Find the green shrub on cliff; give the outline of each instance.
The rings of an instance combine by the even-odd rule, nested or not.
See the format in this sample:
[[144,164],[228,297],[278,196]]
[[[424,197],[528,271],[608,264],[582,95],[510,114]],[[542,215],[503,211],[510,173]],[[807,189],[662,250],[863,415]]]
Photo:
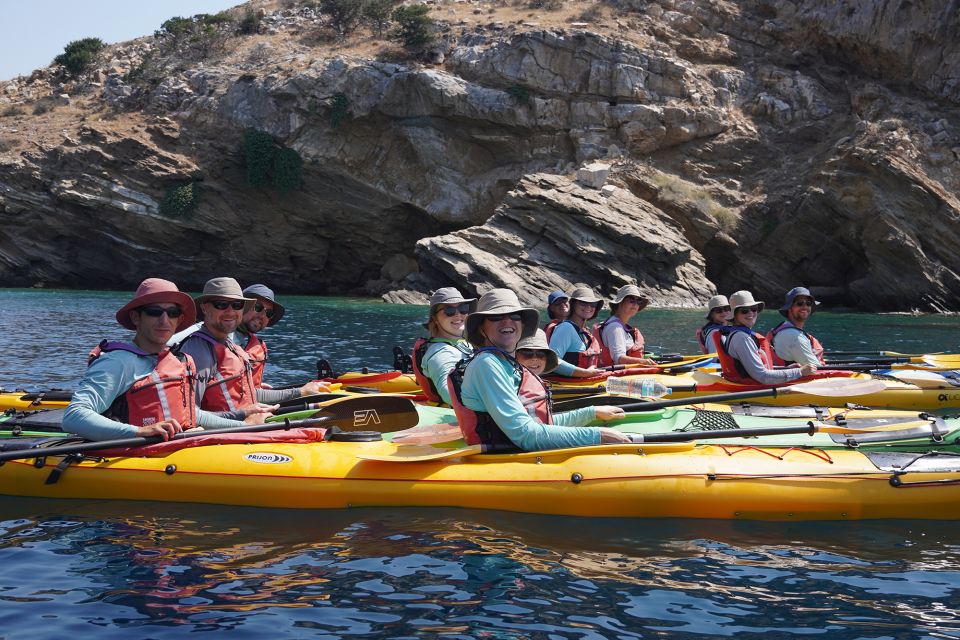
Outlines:
[[433,40],[434,21],[428,14],[431,8],[426,5],[416,5],[414,6],[401,6],[394,10],[393,19],[397,24],[397,28],[392,32],[391,37],[400,42],[408,49],[417,49],[429,45]]
[[292,149],[284,147],[278,150],[275,155],[271,172],[271,185],[284,195],[301,186],[303,181],[303,162],[298,152]]
[[329,18],[330,24],[337,32],[340,37],[344,37],[355,30],[359,22],[365,4],[365,0],[320,0],[320,12]]
[[276,144],[270,135],[249,127],[244,134],[243,153],[248,185],[254,187],[270,186],[283,194],[300,187],[303,181],[303,162],[298,152],[292,149]]
[[667,173],[657,172],[651,176],[651,182],[660,189],[659,197],[666,201],[680,203],[685,202],[690,203],[702,212],[716,220],[721,229],[728,231],[735,227],[738,219],[737,214],[732,210],[715,201],[709,191],[704,188]]
[[340,124],[349,114],[349,98],[342,92],[336,92],[327,102],[330,113],[330,121],[331,125],[334,129],[338,128]]
[[159,210],[161,214],[170,217],[185,217],[194,211],[199,203],[200,192],[196,182],[190,182],[169,187],[166,192],[164,198],[160,204]]
[[376,31],[378,37],[382,37],[384,30],[390,23],[393,10],[399,4],[401,0],[367,0],[362,12],[362,20],[370,27],[371,31]]
[[104,48],[105,44],[99,38],[89,37],[71,42],[64,47],[64,52],[55,57],[53,63],[62,65],[70,75],[76,77],[92,65],[98,53]]

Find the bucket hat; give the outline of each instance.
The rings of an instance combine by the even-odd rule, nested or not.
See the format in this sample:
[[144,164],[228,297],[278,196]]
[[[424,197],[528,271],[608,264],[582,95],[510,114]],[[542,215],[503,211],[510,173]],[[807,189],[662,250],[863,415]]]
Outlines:
[[545,332],[538,328],[532,336],[522,338],[517,345],[517,350],[524,349],[531,349],[545,352],[547,356],[547,362],[543,373],[548,373],[556,369],[559,364],[559,359],[556,353],[549,347]]
[[285,307],[280,303],[276,301],[273,290],[262,284],[254,284],[243,289],[242,294],[247,297],[254,297],[272,303],[273,307],[273,316],[268,320],[267,327],[274,325],[281,319],[285,312]]
[[810,291],[804,287],[795,287],[786,293],[784,305],[779,309],[779,313],[784,317],[788,317],[788,312],[796,298],[800,296],[808,297],[813,301],[813,305],[811,308],[811,314],[820,303],[820,302],[816,300]]
[[458,305],[462,303],[468,303],[469,307],[468,314],[474,312],[477,307],[477,298],[464,298],[458,289],[454,287],[444,287],[436,290],[431,296],[429,301],[430,307],[428,321],[421,325],[425,328],[429,328],[429,320],[435,316],[441,306],[446,305]]
[[594,313],[587,320],[595,318],[603,304],[603,300],[595,293],[593,289],[587,286],[576,286],[569,294],[570,302],[577,301],[593,304],[595,307]]
[[748,307],[756,305],[760,307],[759,311],[764,311],[765,303],[761,301],[756,301],[750,291],[742,290],[734,293],[730,296],[730,304],[734,312],[734,314],[739,307]]
[[467,340],[476,347],[483,344],[485,340],[479,329],[485,316],[492,315],[502,315],[521,312],[522,329],[520,339],[528,337],[534,334],[539,322],[539,313],[531,308],[521,306],[516,294],[512,290],[500,288],[488,291],[480,297],[476,310],[467,317],[466,324],[466,332]]
[[640,302],[638,311],[641,311],[647,307],[649,303],[649,299],[641,293],[638,287],[632,284],[628,284],[619,288],[616,293],[613,300],[609,303],[612,310],[616,310],[617,306],[628,296],[633,296],[639,298]]
[[178,305],[183,313],[178,320],[176,330],[179,331],[192,324],[196,321],[195,311],[193,301],[188,294],[181,292],[173,282],[158,278],[147,278],[141,282],[136,291],[132,300],[126,303],[116,314],[116,319],[121,326],[134,331],[136,326],[130,321],[129,312],[140,307],[155,303],[170,303]]
[[211,299],[240,300],[245,302],[244,311],[255,302],[254,298],[245,297],[239,284],[234,278],[226,277],[218,277],[208,280],[205,284],[201,295],[195,298],[197,317],[203,319],[203,314],[200,308],[201,304]]
[[730,302],[726,296],[722,295],[715,295],[709,299],[706,308],[706,312],[704,317],[706,320],[710,320],[711,312],[714,309],[719,307],[730,306]]

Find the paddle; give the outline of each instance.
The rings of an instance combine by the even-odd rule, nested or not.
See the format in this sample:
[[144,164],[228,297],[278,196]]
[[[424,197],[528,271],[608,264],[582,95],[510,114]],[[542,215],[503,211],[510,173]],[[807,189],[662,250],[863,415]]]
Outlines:
[[[344,431],[369,430],[398,430],[415,426],[419,419],[415,406],[409,399],[392,396],[374,397],[363,396],[335,400],[316,412],[312,417],[302,420],[292,421],[273,417],[263,424],[184,432],[174,435],[174,440],[200,436],[233,433],[252,433],[330,424]],[[89,442],[20,451],[0,452],[0,461],[60,455],[129,447],[138,447],[165,441],[161,436],[151,436]]]

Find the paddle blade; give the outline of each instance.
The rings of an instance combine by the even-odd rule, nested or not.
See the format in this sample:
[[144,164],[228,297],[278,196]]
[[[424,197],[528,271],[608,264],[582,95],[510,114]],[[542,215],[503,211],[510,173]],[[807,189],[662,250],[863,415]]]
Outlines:
[[856,396],[877,393],[886,389],[886,384],[879,380],[843,378],[827,378],[788,386],[780,389],[780,392],[800,393],[819,396],[836,397]]
[[315,413],[311,417],[328,419],[330,425],[338,427],[343,431],[378,431],[384,433],[410,428],[417,424],[419,417],[414,404],[410,399],[396,396],[360,396],[334,400]]

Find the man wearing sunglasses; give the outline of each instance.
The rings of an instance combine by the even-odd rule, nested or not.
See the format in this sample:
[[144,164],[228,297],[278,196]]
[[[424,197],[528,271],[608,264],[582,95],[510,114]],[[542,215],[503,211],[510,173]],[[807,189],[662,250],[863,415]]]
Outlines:
[[767,337],[773,349],[773,363],[778,366],[797,364],[808,364],[816,366],[824,364],[823,347],[818,340],[803,328],[818,304],[808,288],[796,287],[787,292],[784,304],[778,312],[787,319],[768,332]]
[[196,395],[199,406],[205,410],[215,412],[224,417],[239,419],[258,414],[263,416],[276,409],[275,405],[260,404],[253,376],[253,366],[247,353],[230,338],[239,326],[244,309],[254,305],[255,299],[245,297],[237,281],[228,277],[218,277],[207,281],[200,296],[195,298],[196,308],[202,320],[201,327],[186,337],[180,345],[180,351],[191,355],[197,366]]
[[136,333],[130,342],[103,342],[91,352],[89,366],[63,417],[63,429],[91,440],[159,436],[166,440],[183,430],[199,426],[213,428],[238,426],[242,423],[198,409],[192,387],[196,368],[190,356],[168,348],[166,343],[176,331],[192,323],[195,318],[194,301],[171,281],[150,277],[141,283],[132,299],[116,313],[117,323]]
[[257,400],[262,403],[271,404],[302,396],[307,396],[329,391],[329,386],[319,381],[311,381],[299,388],[279,390],[274,390],[262,382],[268,355],[267,345],[257,334],[265,328],[275,325],[283,316],[285,312],[284,306],[276,301],[273,290],[263,284],[255,284],[243,289],[242,296],[254,299],[254,303],[246,307],[236,330],[230,337],[236,344],[240,345],[249,356],[253,370],[254,384],[257,390]]

